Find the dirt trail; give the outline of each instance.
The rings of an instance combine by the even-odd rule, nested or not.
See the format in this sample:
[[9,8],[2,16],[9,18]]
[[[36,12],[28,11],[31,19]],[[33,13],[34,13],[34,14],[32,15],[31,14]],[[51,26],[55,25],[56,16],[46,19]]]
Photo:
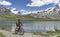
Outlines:
[[7,37],[43,37],[39,35],[34,35],[31,33],[26,33],[22,36],[23,35],[12,34],[13,33],[8,31],[2,30],[0,30],[0,32],[1,32]]

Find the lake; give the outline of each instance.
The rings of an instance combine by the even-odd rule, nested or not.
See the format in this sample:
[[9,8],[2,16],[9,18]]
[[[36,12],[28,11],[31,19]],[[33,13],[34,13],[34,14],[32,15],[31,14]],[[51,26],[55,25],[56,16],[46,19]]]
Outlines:
[[[55,28],[60,29],[60,21],[22,21],[23,27],[25,31],[31,32],[35,31],[34,32],[38,31],[39,32],[43,32],[50,31],[50,30],[54,31]],[[15,25],[16,23],[16,21],[0,21],[0,25]]]

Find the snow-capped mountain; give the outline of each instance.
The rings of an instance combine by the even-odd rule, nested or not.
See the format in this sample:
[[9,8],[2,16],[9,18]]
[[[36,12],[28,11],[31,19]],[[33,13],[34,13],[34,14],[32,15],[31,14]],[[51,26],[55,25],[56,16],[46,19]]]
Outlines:
[[24,10],[20,10],[21,15],[26,15],[31,14],[31,12]]
[[40,11],[42,10],[38,11],[37,12],[37,13],[31,15],[36,18],[60,18],[60,4],[56,4],[55,7],[51,7],[45,10]]
[[23,10],[18,10],[15,8],[9,8],[10,11],[15,14],[20,15],[26,15],[31,14],[31,12]]
[[13,15],[13,14],[9,9],[5,8],[2,6],[0,6],[0,14],[3,15]]
[[9,8],[9,9],[12,13],[17,14],[19,11],[15,8]]
[[55,7],[51,7],[45,10],[32,11],[31,12],[24,10],[19,10],[19,11],[15,8],[9,8],[10,11],[15,14],[20,15],[28,15],[29,14],[34,17],[39,18],[58,18],[59,17],[60,19],[60,4],[56,4]]

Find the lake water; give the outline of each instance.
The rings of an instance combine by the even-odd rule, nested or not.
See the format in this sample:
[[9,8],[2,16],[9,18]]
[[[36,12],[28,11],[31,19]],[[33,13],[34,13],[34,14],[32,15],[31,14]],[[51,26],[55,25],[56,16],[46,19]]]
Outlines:
[[[23,27],[25,30],[26,31],[32,32],[32,31],[36,32],[34,31],[40,31],[38,32],[42,31],[43,32],[51,30],[54,31],[54,28],[60,29],[60,21],[22,21]],[[16,21],[0,21],[0,25],[15,25],[16,23]]]

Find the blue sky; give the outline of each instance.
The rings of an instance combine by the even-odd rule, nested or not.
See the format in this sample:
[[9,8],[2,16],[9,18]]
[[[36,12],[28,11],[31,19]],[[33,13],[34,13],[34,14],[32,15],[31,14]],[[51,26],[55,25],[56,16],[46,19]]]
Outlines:
[[6,0],[12,2],[12,5],[9,7],[14,7],[18,9],[19,10],[23,9],[24,10],[31,11],[44,9],[51,7],[53,7],[53,4],[52,3],[50,4],[39,7],[33,7],[25,6],[29,3],[31,3],[31,0]]
[[[12,4],[10,6],[6,6],[4,5],[4,7],[7,7],[7,8],[13,7],[13,8],[16,8],[17,10],[26,10],[26,11],[37,11],[37,10],[44,10],[44,9],[47,9],[47,8],[54,7],[54,5],[56,2],[55,0],[50,0],[50,1],[46,0],[45,1],[44,0],[41,1],[41,0],[3,0],[8,2]],[[57,0],[57,3],[59,0]],[[54,3],[53,1],[55,1]],[[37,4],[36,1],[37,1]],[[39,1],[40,1],[40,2]],[[44,2],[43,1],[44,1]],[[51,1],[51,2],[50,2]],[[38,2],[39,2],[39,3]],[[44,3],[45,2],[45,3]]]

